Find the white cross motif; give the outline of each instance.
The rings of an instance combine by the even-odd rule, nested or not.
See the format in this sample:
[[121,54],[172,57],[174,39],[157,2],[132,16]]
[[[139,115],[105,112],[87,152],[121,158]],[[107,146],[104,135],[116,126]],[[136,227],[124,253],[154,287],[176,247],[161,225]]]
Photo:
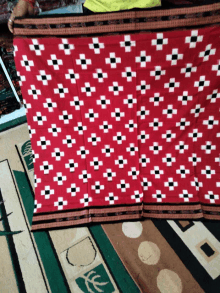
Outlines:
[[155,92],[154,97],[150,97],[149,100],[149,101],[154,103],[154,106],[159,106],[159,103],[163,101],[164,101],[164,97],[162,97],[161,98],[160,93],[156,93]]
[[44,45],[40,44],[39,43],[37,39],[32,39],[32,43],[34,44],[29,45],[30,50],[35,52],[36,55],[39,56],[41,55],[41,51],[45,50],[45,49]]
[[68,161],[70,162],[65,164],[65,168],[67,168],[71,171],[69,172],[73,172],[76,170],[74,169],[78,167],[78,163],[76,161],[75,163],[73,159],[71,159]]
[[40,209],[42,206],[42,204],[37,202],[37,200],[35,200],[34,203],[34,213],[36,213],[38,209]]
[[40,137],[40,141],[37,141],[37,144],[39,147],[40,145],[43,150],[47,148],[48,145],[51,145],[51,142],[49,140],[45,140],[47,139],[43,136],[44,137]]
[[131,67],[126,67],[125,70],[125,72],[122,72],[122,77],[123,77],[127,78],[127,82],[131,82],[133,77],[136,77],[136,72],[134,71],[132,71]]
[[38,183],[41,183],[41,178],[39,178],[35,175],[37,174],[34,174],[34,183],[35,189],[38,185]]
[[105,145],[105,148],[101,150],[102,152],[103,153],[104,153],[106,157],[110,157],[112,155],[110,154],[114,152],[114,149],[109,146],[111,145]]
[[117,201],[119,199],[118,196],[114,196],[114,195],[111,191],[111,194],[110,192],[108,197],[105,197],[105,201],[109,201],[110,204],[114,204],[116,199]]
[[120,57],[116,57],[114,52],[111,52],[109,58],[104,59],[106,60],[106,64],[110,64],[111,68],[117,68],[117,64],[120,63],[121,63],[121,59]]
[[204,150],[206,154],[210,154],[212,150],[216,150],[216,145],[212,145],[212,142],[210,141],[206,141],[206,144],[201,146],[201,149]]
[[210,56],[211,55],[215,55],[216,49],[212,49],[212,44],[210,44],[206,46],[205,51],[200,52],[199,57],[202,58],[203,58],[203,62],[206,61],[208,61]]
[[62,150],[61,152],[59,148],[54,148],[54,153],[53,151],[51,155],[53,156],[51,157],[55,157],[56,161],[60,161],[63,156],[64,156],[64,152]]
[[99,116],[99,114],[98,113],[94,113],[94,110],[93,109],[89,109],[89,112],[85,114],[85,118],[88,118],[90,122],[94,122],[96,117],[97,119]]
[[158,153],[162,150],[162,146],[158,146],[160,145],[156,142],[154,142],[152,147],[151,145],[149,148],[152,152],[153,151],[154,154],[160,154]]
[[146,133],[143,129],[138,136],[138,140],[141,140],[141,143],[145,143],[148,138],[149,140],[149,134],[146,134]]
[[19,85],[20,86],[24,85],[23,84],[23,81],[26,81],[26,77],[19,74],[21,73],[18,71],[17,72],[18,79]]
[[167,130],[165,134],[162,134],[161,138],[162,137],[164,139],[166,139],[166,142],[171,142],[174,137],[175,139],[176,135],[174,132],[173,134],[171,130]]
[[141,51],[140,54],[141,55],[135,58],[136,62],[136,63],[140,63],[140,67],[146,67],[146,63],[151,61],[151,56],[147,56],[146,53],[146,51]]
[[194,86],[194,87],[198,87],[198,91],[200,92],[201,90],[202,92],[205,86],[209,86],[210,85],[210,81],[206,80],[206,77],[204,76],[200,76],[200,77],[199,81],[195,81]]
[[184,202],[189,202],[189,199],[192,198],[193,198],[193,194],[189,194],[187,190],[183,190],[183,193],[178,195],[180,196],[178,197],[183,198]]
[[185,43],[189,43],[189,47],[191,48],[195,48],[197,43],[198,42],[202,42],[203,40],[203,36],[199,35],[201,36],[198,35],[198,30],[194,30],[192,31],[191,32],[191,36],[187,36],[185,39]]
[[125,115],[125,113],[124,112],[120,112],[120,110],[121,109],[117,108],[114,110],[116,111],[111,113],[111,117],[114,117],[116,121],[120,121],[122,116],[123,118]]
[[153,130],[156,131],[160,128],[158,127],[162,127],[163,125],[163,124],[161,121],[160,123],[158,118],[154,118],[153,122],[149,122],[149,127],[153,127]]
[[107,78],[108,76],[108,74],[103,72],[102,69],[96,69],[96,73],[93,73],[93,78],[98,79],[99,84],[100,83],[103,83],[104,82],[104,78]]
[[126,192],[126,189],[130,188],[130,184],[125,182],[125,180],[120,180],[120,182],[121,183],[117,184],[117,188],[122,190],[120,191],[122,192]]
[[139,163],[140,163],[142,167],[146,167],[148,162],[149,164],[150,162],[150,158],[147,158],[145,154],[142,154],[140,158],[139,159]]
[[200,107],[202,106],[199,104],[197,104],[195,108],[196,109],[191,109],[190,113],[194,114],[196,118],[197,117],[198,117],[201,112],[204,112],[205,109]]
[[89,46],[90,49],[93,49],[95,54],[100,54],[100,49],[104,49],[105,48],[104,43],[100,43],[98,38],[92,38],[92,42],[94,43],[90,43]]
[[215,170],[212,170],[210,166],[206,166],[206,168],[202,170],[201,169],[201,173],[202,175],[206,175],[207,180],[208,179],[211,179],[212,175],[216,174]]
[[211,191],[208,191],[208,194],[205,195],[205,199],[209,200],[211,202],[209,203],[215,204],[215,201],[218,200],[219,200],[219,195],[215,194]]
[[185,68],[183,68],[181,69],[181,73],[185,74],[185,77],[191,77],[191,73],[194,72],[198,71],[197,70],[197,69],[196,65],[194,68],[192,63],[188,63]]
[[129,145],[130,146],[126,148],[126,151],[131,153],[130,154],[131,156],[135,156],[135,152],[138,152],[138,147],[136,147],[134,143],[130,143]]
[[47,117],[46,116],[42,116],[41,112],[36,112],[36,116],[33,116],[33,121],[37,122],[39,126],[40,124],[42,126],[44,121],[47,121]]
[[88,142],[91,142],[93,146],[97,146],[97,142],[101,142],[101,138],[96,136],[96,135],[97,134],[93,133],[92,132],[91,137],[88,138]]
[[214,116],[210,116],[209,115],[208,120],[204,120],[203,123],[203,125],[206,125],[208,129],[213,129],[214,125],[218,125],[219,123],[219,121],[214,119]]
[[60,96],[60,98],[65,98],[65,94],[68,93],[69,93],[69,92],[68,88],[64,88],[63,84],[58,84],[58,88],[55,88],[54,91],[55,94],[59,94]]
[[76,196],[76,193],[79,192],[80,192],[80,188],[76,186],[75,182],[74,184],[73,182],[69,188],[67,188],[67,193],[71,193],[71,196]]
[[106,171],[107,172],[103,173],[103,177],[106,178],[107,178],[108,181],[112,181],[114,176],[115,178],[116,176],[116,172],[114,172],[110,169],[106,169]]
[[82,123],[83,122],[78,122],[77,126],[74,127],[74,131],[78,131],[78,132],[79,135],[83,135],[83,131],[87,130],[87,126],[83,126]]
[[169,153],[170,154],[166,154],[166,157],[162,158],[162,160],[165,164],[166,163],[167,166],[172,166],[173,162],[177,162],[176,161],[175,157],[171,157],[173,156]]
[[99,194],[101,190],[104,190],[104,185],[101,185],[99,181],[96,181],[94,186],[93,184],[91,187],[92,190],[95,190],[95,193],[98,194]]
[[87,180],[91,178],[91,174],[90,174],[86,172],[88,171],[84,170],[83,169],[82,174],[79,175],[79,179],[82,179],[83,181],[83,183],[87,183],[89,181]]
[[171,66],[174,65],[176,65],[178,60],[183,59],[183,54],[179,54],[178,51],[178,49],[176,48],[174,49],[172,49],[172,54],[166,56],[166,60],[169,61],[171,61]]
[[72,84],[76,84],[76,80],[79,79],[79,74],[74,72],[74,70],[72,69],[68,69],[68,73],[66,75],[65,73],[65,78],[68,80],[70,80]]
[[151,46],[156,46],[156,50],[161,50],[163,49],[163,45],[164,45],[168,44],[168,40],[166,37],[165,39],[163,33],[157,33],[156,37],[158,38],[154,39],[153,39],[151,44],[153,45]]
[[53,112],[54,111],[53,108],[57,107],[57,103],[53,102],[52,101],[50,98],[47,98],[46,101],[46,103],[43,103],[43,107],[48,109],[49,112]]
[[173,178],[168,178],[168,181],[164,183],[164,186],[169,188],[170,191],[174,190],[174,187],[178,186],[178,183],[174,181],[173,182]]
[[123,86],[119,86],[118,83],[119,82],[113,82],[113,85],[111,86],[109,86],[109,90],[111,93],[112,91],[114,95],[119,95],[119,92],[122,91],[123,91]]
[[119,144],[123,144],[121,143],[126,140],[126,136],[124,134],[123,136],[121,132],[117,132],[115,137],[114,135],[113,137],[113,141],[115,141]]
[[63,197],[58,197],[58,201],[56,202],[54,202],[54,207],[55,205],[58,209],[59,210],[63,210],[63,207],[67,205],[68,204],[67,200],[63,200]]
[[133,198],[136,202],[137,203],[141,202],[141,198],[143,198],[143,193],[140,193],[137,189],[131,197],[132,200]]
[[119,168],[124,168],[124,165],[128,163],[127,160],[128,159],[123,159],[123,156],[118,156],[118,160],[115,160],[115,165],[118,165]]
[[190,122],[185,120],[187,119],[185,118],[181,118],[180,122],[176,122],[176,126],[181,128],[179,129],[181,130],[185,130],[186,126],[189,126],[190,124]]
[[168,88],[169,90],[169,92],[174,92],[174,91],[176,87],[180,87],[180,82],[176,82],[175,79],[176,78],[170,78],[170,79],[169,83],[165,83],[164,86],[164,88]]
[[51,186],[45,186],[44,190],[41,190],[41,195],[46,197],[45,198],[45,199],[49,199],[50,197],[50,195],[54,195],[54,190],[49,187]]
[[81,87],[81,92],[86,93],[87,96],[91,96],[94,91],[95,93],[96,89],[95,87],[91,87],[89,82],[86,82],[85,85],[85,87]]
[[129,123],[127,124],[125,124],[125,128],[128,128],[129,132],[134,132],[135,128],[137,128],[137,123],[133,123],[135,122],[133,120],[129,120]]
[[57,176],[53,177],[53,179],[56,183],[57,182],[58,185],[63,185],[63,181],[66,181],[67,179],[67,177],[62,175],[62,172],[57,172],[57,174],[56,172]]
[[200,162],[201,162],[201,158],[196,156],[198,155],[194,153],[191,155],[193,156],[188,158],[189,162],[193,162],[192,163],[193,166],[197,166],[197,163]]
[[24,68],[25,66],[26,71],[31,71],[31,67],[34,66],[34,62],[32,60],[28,60],[27,56],[25,55],[22,56],[23,60],[22,59],[21,64]]
[[42,81],[43,85],[48,85],[48,80],[52,80],[52,76],[49,74],[47,75],[45,71],[46,70],[39,70],[40,75],[37,75],[37,79],[38,81]]
[[39,158],[39,154],[35,153],[35,152],[32,148],[32,153],[33,163],[34,163],[37,161],[35,160]]
[[50,165],[48,161],[43,161],[43,165],[40,165],[40,170],[44,172],[44,174],[49,174],[49,171],[52,170],[53,170],[53,165]]
[[65,110],[61,113],[63,113],[63,115],[59,115],[59,120],[63,120],[64,122],[64,124],[69,124],[69,120],[72,119],[73,119],[73,115],[71,114],[67,114],[69,113]]
[[141,91],[141,94],[146,94],[146,90],[149,90],[150,89],[150,85],[145,83],[147,82],[143,80],[142,80],[140,85],[139,85],[135,88],[139,91]]
[[193,129],[193,132],[188,134],[188,136],[192,138],[194,142],[198,140],[198,138],[200,138],[204,135],[200,132],[198,132],[198,129]]
[[141,183],[141,184],[143,188],[143,190],[148,190],[148,187],[152,186],[152,182],[148,181],[148,179],[146,178],[141,179],[143,180]]
[[62,44],[60,44],[58,45],[59,49],[64,51],[65,55],[69,55],[71,54],[71,50],[74,50],[74,46],[73,44],[69,44],[69,43],[67,39],[62,39]]
[[125,52],[131,52],[133,46],[134,48],[136,45],[136,41],[132,41],[130,35],[125,35],[124,37],[124,41],[120,41],[120,47],[124,47],[125,48]]
[[92,63],[91,59],[86,59],[85,54],[80,54],[79,57],[81,59],[76,59],[76,63],[77,65],[81,65],[81,67],[84,71],[85,70],[89,67],[86,65],[91,65]]
[[37,89],[36,89],[35,85],[31,85],[31,89],[28,90],[28,94],[33,96],[33,99],[38,99],[38,95],[41,95],[41,91]]
[[80,198],[80,203],[84,204],[84,207],[89,205],[89,202],[92,202],[92,197],[88,197],[90,196],[88,194],[84,194],[84,196],[81,200]]
[[159,202],[162,202],[163,199],[167,197],[166,196],[165,194],[162,194],[161,190],[156,190],[156,194],[152,194],[152,197],[156,199],[158,203]]
[[203,183],[198,181],[198,178],[196,177],[194,177],[194,181],[191,181],[191,185],[195,187],[197,192],[198,190],[199,192],[199,188],[202,187],[203,187]]
[[215,103],[218,97],[219,99],[220,97],[220,92],[219,94],[218,89],[214,89],[216,90],[213,90],[212,94],[207,96],[207,100],[210,100],[211,103]]
[[136,180],[138,178],[139,172],[136,168],[137,167],[133,167],[132,166],[131,171],[128,172],[128,176],[131,176],[133,180]]
[[141,109],[137,112],[137,116],[140,116],[140,119],[145,119],[146,115],[149,115],[150,111],[148,110],[146,110],[145,106],[141,106]]
[[81,156],[82,159],[85,159],[87,157],[85,156],[89,154],[89,150],[86,150],[84,146],[81,146],[79,150],[77,151],[77,155]]
[[178,101],[182,102],[182,105],[187,105],[188,100],[189,101],[192,101],[192,96],[190,96],[188,95],[188,91],[183,91],[183,95],[182,96],[178,96]]
[[108,124],[108,122],[107,121],[103,121],[103,124],[98,127],[103,130],[104,133],[108,133],[110,128],[111,129],[112,129],[112,125]]
[[212,67],[212,71],[217,71],[216,74],[218,77],[220,74],[220,61],[219,59],[218,64],[214,64]]
[[179,169],[176,170],[176,173],[179,174],[180,174],[181,178],[186,178],[186,174],[190,174],[190,170],[185,168],[184,164],[183,166],[182,164]]
[[155,80],[160,80],[161,76],[164,75],[165,75],[166,71],[161,69],[161,66],[155,66],[155,70],[154,70],[150,72],[150,76],[154,76],[155,78]]
[[153,176],[154,174],[156,179],[160,179],[161,175],[165,174],[164,173],[164,171],[159,169],[159,166],[154,166],[154,169],[150,171],[151,176],[152,174]]
[[133,108],[133,104],[136,104],[137,103],[137,99],[132,97],[134,96],[130,94],[130,95],[127,96],[127,99],[125,99],[124,98],[123,103],[128,105],[128,108]]
[[54,53],[53,55],[52,53],[51,58],[50,60],[47,60],[48,65],[53,66],[54,70],[58,70],[60,69],[60,65],[63,65],[63,61],[61,59],[57,59],[56,55]]
[[61,132],[61,128],[56,126],[56,124],[51,124],[51,128],[48,128],[48,132],[51,133],[53,133],[51,134],[55,137],[57,137],[59,132]]
[[70,106],[74,106],[76,111],[80,110],[80,106],[83,106],[84,104],[84,102],[80,100],[79,99],[77,96],[74,96],[73,99],[73,101],[70,101]]

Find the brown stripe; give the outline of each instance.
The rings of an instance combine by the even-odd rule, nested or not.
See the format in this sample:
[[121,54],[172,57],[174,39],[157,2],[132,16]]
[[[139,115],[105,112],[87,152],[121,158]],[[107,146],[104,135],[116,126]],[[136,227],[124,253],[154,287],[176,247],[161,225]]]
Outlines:
[[206,211],[213,211],[220,212],[220,207],[218,206],[208,206],[202,205],[202,209]]
[[118,212],[131,211],[140,211],[142,210],[142,206],[130,206],[128,207],[124,206],[126,207],[122,207],[102,208],[101,210],[99,209],[92,208],[88,210],[74,211],[69,212],[65,211],[62,212],[64,213],[58,213],[60,214],[53,213],[45,215],[37,215],[37,214],[33,216],[33,222],[48,220],[56,219],[60,219],[64,218],[80,216],[84,215],[95,214],[114,213]]
[[153,219],[151,218],[166,219],[186,219],[184,220],[196,219],[203,218],[204,217],[203,213],[191,214],[160,214],[154,213],[156,214],[150,213],[143,213],[144,218]]
[[213,220],[220,220],[220,215],[212,215],[205,214],[202,216],[206,219]]
[[159,205],[144,205],[144,209],[147,210],[152,211],[156,210],[159,211],[170,210],[168,211],[183,210],[183,211],[190,210],[197,210],[201,209],[201,205],[199,204],[195,205],[183,205],[185,206],[179,205],[171,205],[169,206],[165,205],[167,206]]
[[191,18],[178,20],[166,21],[151,22],[143,23],[134,23],[115,25],[96,26],[88,27],[75,28],[45,29],[36,29],[14,28],[15,35],[19,36],[26,35],[24,36],[33,35],[78,35],[100,33],[104,33],[124,31],[131,31],[159,29],[183,27],[190,26],[188,27],[202,25],[220,23],[220,16],[210,16],[212,17]]
[[66,227],[70,226],[72,227],[84,224],[86,224],[94,222],[107,222],[124,220],[141,219],[142,217],[143,216],[139,215],[135,214],[137,215],[124,215],[108,217],[96,218],[89,218],[77,220],[69,221],[62,222],[64,221],[58,222],[48,223],[36,224],[32,223],[32,227],[31,231],[53,228]]
[[35,18],[19,19],[15,20],[15,24],[32,24],[36,25],[41,24],[51,24],[70,23],[87,22],[100,21],[131,18],[150,17],[159,16],[157,17],[184,14],[199,13],[207,11],[212,11],[220,9],[220,3],[215,3],[215,4],[199,6],[195,7],[187,8],[182,8],[162,10],[139,11],[116,13],[100,14],[96,15],[82,16],[75,17],[73,16],[69,17],[39,18]]

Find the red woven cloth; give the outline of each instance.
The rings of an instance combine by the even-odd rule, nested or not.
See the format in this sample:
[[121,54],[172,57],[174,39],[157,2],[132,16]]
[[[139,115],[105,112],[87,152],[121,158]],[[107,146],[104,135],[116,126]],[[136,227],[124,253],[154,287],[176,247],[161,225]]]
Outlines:
[[164,204],[179,204],[201,203],[216,206],[220,204],[220,97],[219,89],[220,55],[219,26],[208,28],[158,33],[151,33],[81,38],[48,38],[24,39],[18,38],[14,40],[16,65],[21,79],[21,87],[26,106],[27,117],[34,157],[34,168],[36,179],[34,215],[59,211],[82,210],[89,211],[88,207],[130,206],[142,203],[159,205],[159,210],[163,210]]

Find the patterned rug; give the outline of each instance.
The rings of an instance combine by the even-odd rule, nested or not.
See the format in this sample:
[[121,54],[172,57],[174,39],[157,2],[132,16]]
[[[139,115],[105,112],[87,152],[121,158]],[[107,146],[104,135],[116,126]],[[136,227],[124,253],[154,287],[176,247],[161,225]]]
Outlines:
[[[21,86],[26,105],[29,128],[34,155],[35,177],[35,206],[32,230],[80,225],[86,223],[138,219],[144,218],[193,219],[204,218],[217,220],[220,216],[219,140],[220,136],[219,109],[219,26],[215,25],[220,19],[218,15],[219,3],[209,6],[168,11],[172,15],[187,13],[187,17],[172,21],[159,20],[151,22],[147,11],[90,16],[21,19],[16,21],[14,41],[16,66],[21,79]],[[82,21],[90,26],[81,28],[90,36],[82,38],[66,36],[72,34],[79,33]],[[195,25],[192,29],[185,30],[161,31],[165,27],[170,29]],[[141,32],[146,26],[156,30],[160,28],[160,32],[146,33]],[[209,9],[209,16],[203,18],[198,13]],[[121,31],[119,35],[111,36],[103,33]],[[155,11],[158,17],[167,14],[167,11]],[[127,20],[129,19],[128,29],[134,31],[129,34],[125,33]],[[196,16],[191,17],[190,12],[198,12]],[[103,22],[97,26],[94,20]]]

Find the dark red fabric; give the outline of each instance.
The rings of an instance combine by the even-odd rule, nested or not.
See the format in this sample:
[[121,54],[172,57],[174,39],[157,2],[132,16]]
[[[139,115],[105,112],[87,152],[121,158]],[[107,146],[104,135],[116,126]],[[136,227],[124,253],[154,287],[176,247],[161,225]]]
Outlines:
[[[16,65],[21,79],[23,96],[26,103],[28,124],[30,128],[32,146],[35,158],[34,168],[36,177],[35,202],[35,213],[82,208],[86,206],[103,206],[123,204],[135,204],[139,202],[152,203],[181,203],[200,202],[210,204],[220,204],[220,95],[219,91],[220,55],[219,27],[158,33],[110,36],[95,38],[52,38],[24,39],[18,38],[14,40]],[[89,174],[89,178],[83,181],[83,173]],[[110,126],[108,130],[103,130],[105,122]],[[75,130],[81,125],[86,128],[82,131]],[[86,155],[80,155],[80,151],[86,150]],[[56,129],[56,134],[52,133],[51,127]],[[64,179],[58,184],[58,176]],[[94,165],[94,161],[99,161],[99,166]],[[104,150],[111,149],[110,155]],[[89,113],[94,117],[89,119]]]

